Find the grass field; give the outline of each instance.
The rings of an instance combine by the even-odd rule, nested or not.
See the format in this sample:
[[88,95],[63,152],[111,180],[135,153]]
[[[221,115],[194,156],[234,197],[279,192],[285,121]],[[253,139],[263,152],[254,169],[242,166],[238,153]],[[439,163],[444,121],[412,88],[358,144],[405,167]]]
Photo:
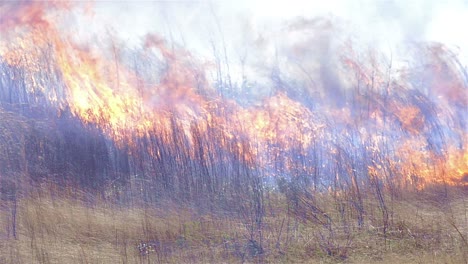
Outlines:
[[381,214],[375,200],[370,198],[364,200],[365,210],[364,224],[360,226],[354,224],[351,212],[340,210],[336,198],[329,194],[317,194],[317,202],[333,220],[333,225],[325,227],[313,221],[305,220],[290,212],[287,205],[279,195],[271,195],[261,227],[253,232],[261,232],[261,241],[252,239],[251,227],[245,218],[227,214],[208,212],[204,213],[167,202],[149,206],[139,205],[125,206],[90,198],[83,194],[54,193],[42,190],[16,201],[2,202],[2,212],[0,220],[0,263],[244,263],[467,263],[468,205],[466,190],[451,189],[444,196],[435,190],[406,194],[388,203],[390,215],[387,227],[383,231]]

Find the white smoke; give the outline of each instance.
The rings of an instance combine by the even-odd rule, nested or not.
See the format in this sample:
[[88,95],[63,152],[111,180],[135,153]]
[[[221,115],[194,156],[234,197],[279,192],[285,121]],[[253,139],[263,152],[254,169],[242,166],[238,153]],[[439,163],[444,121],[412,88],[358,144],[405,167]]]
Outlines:
[[[110,29],[127,45],[136,47],[141,46],[145,35],[149,33],[156,33],[169,42],[183,47],[202,60],[221,63],[224,71],[229,70],[229,74],[234,81],[241,82],[242,78],[250,74],[260,82],[265,75],[261,68],[270,68],[292,58],[291,49],[312,39],[307,34],[316,34],[316,31],[299,30],[291,31],[289,27],[298,21],[312,21],[318,17],[324,17],[336,22],[333,39],[326,41],[325,45],[332,45],[331,49],[340,41],[349,35],[363,47],[371,46],[392,59],[396,64],[399,60],[404,63],[407,52],[408,45],[423,42],[439,42],[447,45],[458,53],[463,64],[468,65],[468,35],[464,33],[463,27],[468,23],[468,2],[464,0],[352,0],[305,1],[297,0],[280,1],[262,0],[240,0],[231,1],[98,1],[93,8],[94,16],[84,15],[80,32],[100,35]],[[327,49],[327,55],[333,54],[333,50]],[[324,49],[322,41],[319,51]]]

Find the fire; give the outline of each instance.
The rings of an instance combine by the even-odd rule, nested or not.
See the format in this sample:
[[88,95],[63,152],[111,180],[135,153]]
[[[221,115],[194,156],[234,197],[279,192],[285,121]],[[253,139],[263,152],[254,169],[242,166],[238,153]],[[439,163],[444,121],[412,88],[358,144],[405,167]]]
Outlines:
[[318,133],[323,124],[317,123],[312,123],[313,119],[313,115],[311,111],[298,103],[293,101],[284,94],[280,93],[268,99],[260,109],[241,109],[237,114],[237,124],[245,129],[248,135],[257,140],[262,144],[268,142],[280,142],[286,144],[282,147],[288,147],[288,143],[300,142],[302,147],[306,148],[310,146],[313,137],[318,135]]
[[2,21],[0,24],[0,32],[5,32],[5,31],[18,29],[18,26],[28,26],[34,28],[48,28],[51,24],[47,16],[49,15],[47,10],[63,9],[67,9],[71,7],[70,3],[66,1],[35,1],[24,0],[20,1],[14,1],[3,3],[0,9],[0,17],[2,17]]
[[149,122],[144,114],[139,111],[139,103],[142,99],[132,92],[129,82],[125,77],[121,77],[118,87],[110,85],[102,74],[101,68],[109,67],[106,61],[96,56],[92,56],[87,52],[74,48],[70,50],[69,46],[60,45],[64,43],[57,43],[57,62],[60,68],[69,93],[69,104],[73,113],[81,118],[88,123],[96,123],[109,132],[113,132],[117,138],[121,138],[127,129],[136,129],[135,124],[145,124]]
[[413,134],[417,134],[420,132],[424,125],[424,117],[421,113],[420,110],[415,107],[409,106],[399,105],[401,106],[396,106],[397,111],[395,111],[395,114],[398,119],[401,123],[402,128],[407,131]]
[[[0,32],[8,37],[19,35],[10,44],[3,40],[0,44],[0,58],[9,66],[24,69],[31,87],[30,94],[34,94],[35,89],[47,94],[49,102],[62,109],[68,109],[85,124],[96,126],[115,141],[133,143],[158,133],[169,138],[174,127],[181,129],[189,145],[205,148],[196,136],[212,133],[217,136],[222,148],[238,150],[247,160],[257,162],[261,167],[280,156],[280,151],[295,153],[301,157],[290,157],[291,160],[302,159],[302,164],[291,162],[285,167],[299,169],[307,173],[334,164],[347,155],[337,157],[339,153],[345,152],[352,156],[359,148],[373,157],[389,156],[381,159],[388,160],[386,172],[382,164],[375,162],[364,168],[371,177],[392,173],[400,175],[404,181],[421,187],[427,183],[444,181],[457,185],[468,170],[467,136],[465,127],[458,130],[463,146],[458,148],[450,142],[438,153],[427,139],[438,127],[430,120],[438,118],[445,120],[451,111],[449,103],[427,106],[432,112],[422,107],[431,96],[413,95],[412,87],[398,88],[411,81],[400,80],[391,81],[372,56],[370,64],[361,64],[348,56],[341,61],[359,85],[349,102],[339,107],[317,105],[315,109],[288,96],[287,92],[278,92],[264,99],[259,106],[243,106],[220,95],[207,79],[202,65],[181,48],[170,48],[161,37],[151,33],[145,38],[143,50],[148,59],[156,57],[164,63],[163,72],[155,73],[157,82],[150,81],[148,77],[98,49],[73,42],[73,38],[59,30],[51,16],[59,10],[68,10],[71,5],[61,2],[25,2],[18,4],[9,3],[1,7]],[[466,109],[466,85],[459,76],[450,74],[456,66],[443,56],[440,47],[431,49],[434,67],[430,85],[431,92]],[[208,155],[209,149],[202,153],[191,149],[190,156]],[[311,155],[313,151],[329,152],[319,158]],[[160,155],[156,149],[147,149],[152,157]],[[56,75],[61,79],[52,84],[48,78]],[[349,166],[349,168],[341,173],[353,173]],[[48,88],[46,84],[57,85]]]

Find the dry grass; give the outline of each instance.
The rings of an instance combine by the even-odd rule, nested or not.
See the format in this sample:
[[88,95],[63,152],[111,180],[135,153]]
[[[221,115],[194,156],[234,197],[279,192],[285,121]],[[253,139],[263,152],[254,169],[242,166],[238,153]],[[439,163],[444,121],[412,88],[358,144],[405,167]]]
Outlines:
[[[17,206],[17,239],[11,233],[13,202],[2,202],[0,224],[0,263],[215,263],[382,263],[467,263],[466,240],[468,236],[468,200],[464,194],[452,195],[452,199],[443,201],[422,195],[410,196],[392,203],[393,211],[391,224],[384,239],[375,203],[372,199],[366,200],[366,225],[360,228],[350,223],[334,224],[333,236],[321,226],[310,222],[298,221],[295,217],[287,215],[287,209],[278,201],[274,202],[277,206],[268,211],[263,226],[263,254],[254,253],[256,246],[249,242],[249,234],[241,218],[208,214],[201,214],[189,208],[185,208],[168,203],[150,207],[121,207],[101,201],[87,202],[83,199],[69,198],[62,196],[42,194],[20,199]],[[327,209],[332,218],[337,218],[331,197],[323,196],[321,202],[329,205]],[[338,253],[330,255],[323,251],[323,239],[329,239],[330,247]]]

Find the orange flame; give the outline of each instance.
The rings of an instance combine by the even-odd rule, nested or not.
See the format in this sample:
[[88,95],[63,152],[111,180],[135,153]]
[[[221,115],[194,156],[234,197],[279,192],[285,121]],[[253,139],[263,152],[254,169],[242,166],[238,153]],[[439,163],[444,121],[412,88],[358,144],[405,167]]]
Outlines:
[[[171,131],[171,118],[177,117],[181,124],[188,139],[194,131],[192,125],[196,124],[199,133],[204,133],[211,127],[218,127],[223,138],[231,139],[236,135],[246,136],[245,142],[237,143],[238,149],[249,149],[253,156],[247,158],[253,160],[261,160],[262,154],[266,152],[270,143],[275,143],[281,148],[287,150],[297,147],[303,150],[320,140],[329,140],[326,118],[345,127],[350,126],[358,129],[363,144],[368,141],[378,145],[384,140],[391,140],[390,135],[378,135],[365,127],[367,122],[373,121],[374,131],[388,131],[398,126],[409,134],[405,139],[394,143],[396,160],[390,166],[403,175],[405,180],[419,186],[424,186],[424,182],[439,182],[443,180],[455,185],[468,170],[468,156],[466,143],[462,148],[449,147],[442,158],[430,151],[422,133],[425,129],[426,120],[421,109],[412,104],[397,99],[385,101],[378,89],[385,89],[385,97],[395,95],[399,91],[388,91],[395,86],[388,85],[385,75],[374,67],[368,69],[351,58],[347,58],[342,61],[365,86],[369,87],[367,96],[376,95],[376,100],[367,100],[363,94],[356,95],[356,101],[367,104],[367,115],[353,116],[351,106],[347,105],[341,109],[325,108],[315,112],[283,93],[279,93],[264,100],[262,107],[243,107],[236,103],[218,96],[205,78],[203,69],[192,66],[196,63],[187,51],[168,47],[164,40],[155,35],[147,35],[144,46],[147,53],[160,55],[167,65],[157,84],[146,82],[144,77],[123,65],[115,66],[118,61],[106,58],[105,54],[77,44],[57,29],[49,17],[50,10],[67,9],[70,5],[63,2],[32,2],[28,1],[17,4],[7,4],[0,7],[0,16],[4,17],[0,23],[0,33],[12,33],[26,29],[12,44],[0,46],[0,55],[7,64],[27,69],[28,77],[36,88],[37,73],[44,70],[38,62],[44,55],[42,51],[51,49],[53,55],[49,64],[56,63],[66,90],[65,101],[60,101],[58,95],[52,94],[49,99],[64,108],[69,106],[72,113],[86,123],[96,125],[116,141],[131,141],[134,135],[142,137],[154,131]],[[467,106],[466,94],[462,83],[457,76],[447,76],[441,68],[434,77],[432,86],[449,101],[453,101],[462,106]],[[436,64],[449,68],[454,66],[444,61],[440,51],[434,47],[433,53]],[[382,168],[369,166],[369,175],[383,175]],[[464,142],[467,142],[466,131],[461,131]],[[200,87],[204,87],[205,94],[199,93]],[[368,146],[374,151],[378,151],[378,147]],[[46,91],[46,86],[38,88]],[[388,115],[390,121],[383,119]],[[370,65],[376,65],[374,59]],[[136,83],[143,83],[142,88]]]

